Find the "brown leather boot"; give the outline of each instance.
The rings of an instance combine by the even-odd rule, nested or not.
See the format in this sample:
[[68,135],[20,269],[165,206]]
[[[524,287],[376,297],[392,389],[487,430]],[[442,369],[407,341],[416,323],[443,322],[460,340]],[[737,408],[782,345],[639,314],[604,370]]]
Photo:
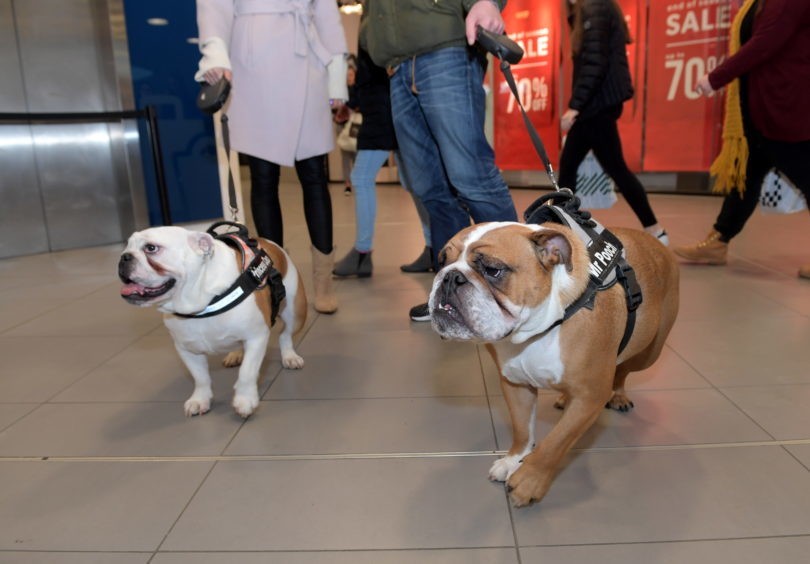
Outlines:
[[675,254],[691,262],[699,264],[716,265],[726,265],[727,259],[728,243],[720,241],[721,234],[712,228],[705,240],[692,245],[676,247],[672,249]]
[[798,277],[806,279],[810,279],[810,264],[806,264],[802,266],[801,266],[798,272]]
[[314,285],[315,291],[314,307],[316,311],[330,314],[335,312],[337,308],[337,299],[333,288],[332,273],[334,266],[334,260],[335,252],[334,247],[331,253],[327,254],[322,253],[315,248],[311,247],[313,266]]

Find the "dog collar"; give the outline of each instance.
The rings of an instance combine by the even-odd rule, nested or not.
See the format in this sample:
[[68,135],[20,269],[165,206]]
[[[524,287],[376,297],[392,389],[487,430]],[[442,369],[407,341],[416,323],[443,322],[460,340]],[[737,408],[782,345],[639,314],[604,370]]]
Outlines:
[[[581,296],[566,308],[562,317],[553,323],[546,331],[550,330],[566,321],[582,308],[593,309],[598,292],[605,290],[620,282],[625,292],[628,314],[625,330],[619,348],[619,354],[623,351],[632,335],[635,323],[635,312],[644,299],[633,269],[626,260],[626,253],[620,240],[611,232],[591,217],[591,213],[579,209],[580,201],[568,188],[540,197],[525,211],[524,218],[527,223],[538,224],[549,222],[562,224],[572,229],[585,245],[588,251],[590,260],[588,285]],[[558,206],[557,201],[563,202]]]
[[[213,224],[207,231],[212,236],[234,248],[241,254],[241,274],[230,287],[213,298],[206,308],[199,312],[191,314],[173,314],[184,318],[203,318],[215,316],[234,308],[246,299],[255,291],[269,285],[271,305],[271,327],[275,322],[281,301],[287,296],[280,272],[274,268],[273,261],[258,245],[256,240],[248,237],[246,227],[240,224],[225,221]],[[237,230],[220,234],[215,229],[223,224],[237,228]]]

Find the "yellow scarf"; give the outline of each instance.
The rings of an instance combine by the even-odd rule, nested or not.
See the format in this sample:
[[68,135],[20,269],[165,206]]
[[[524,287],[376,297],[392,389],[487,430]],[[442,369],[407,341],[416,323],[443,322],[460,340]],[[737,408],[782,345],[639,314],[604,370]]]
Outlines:
[[[740,96],[740,88],[739,79],[735,79],[727,85],[725,96],[725,114],[722,135],[722,149],[710,168],[710,174],[716,177],[713,191],[726,194],[736,189],[742,196],[745,186],[747,161],[749,152],[748,145],[744,132]],[[731,25],[729,39],[729,57],[733,56],[741,47],[741,25],[744,17],[757,0],[745,0],[735,17]]]

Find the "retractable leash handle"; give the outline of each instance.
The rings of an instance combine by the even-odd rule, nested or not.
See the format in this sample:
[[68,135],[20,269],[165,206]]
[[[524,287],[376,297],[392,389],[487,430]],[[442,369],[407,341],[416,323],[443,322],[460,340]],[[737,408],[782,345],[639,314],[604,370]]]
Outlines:
[[477,30],[477,41],[485,49],[501,61],[500,68],[520,109],[524,122],[536,151],[542,161],[553,186],[556,191],[560,190],[555,173],[541,138],[529,118],[521,102],[516,83],[511,71],[510,64],[518,63],[522,58],[524,53],[522,48],[515,42],[505,35],[497,35],[479,26]]

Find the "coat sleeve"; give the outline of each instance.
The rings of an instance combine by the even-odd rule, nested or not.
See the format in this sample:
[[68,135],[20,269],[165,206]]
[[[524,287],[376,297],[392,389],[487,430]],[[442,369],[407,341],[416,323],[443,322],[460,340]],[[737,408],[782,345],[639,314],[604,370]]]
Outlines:
[[714,89],[719,89],[735,79],[768,62],[799,30],[806,20],[810,11],[810,2],[790,0],[768,0],[756,20],[751,38],[731,57],[713,71],[709,76],[709,81]]
[[605,2],[584,2],[582,16],[584,20],[584,26],[580,56],[580,66],[572,92],[569,107],[575,110],[582,110],[595,94],[605,77],[609,61],[610,19],[609,5]]
[[321,42],[332,55],[332,59],[327,66],[329,84],[328,85],[330,99],[339,99],[344,101],[348,99],[348,91],[346,82],[348,66],[346,60],[348,50],[344,32],[336,2],[332,0],[315,0],[314,4],[313,19],[315,27]]
[[233,22],[233,0],[196,0],[199,49],[202,55],[199,64],[199,68],[195,76],[195,81],[203,81],[202,75],[210,69],[219,67],[231,69],[228,47],[230,43],[231,33]]

